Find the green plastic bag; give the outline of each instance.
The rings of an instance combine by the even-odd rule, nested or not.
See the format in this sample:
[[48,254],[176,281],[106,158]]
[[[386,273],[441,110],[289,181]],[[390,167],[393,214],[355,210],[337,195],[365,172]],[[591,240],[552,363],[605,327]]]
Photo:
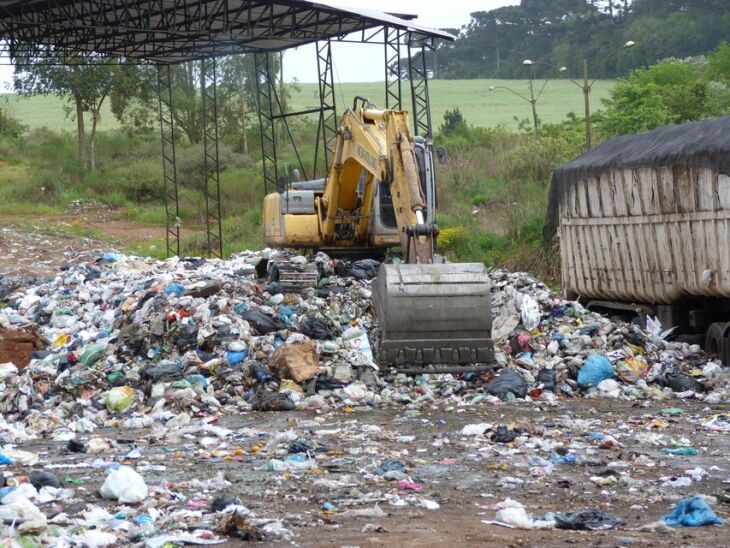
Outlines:
[[100,358],[106,348],[105,344],[96,343],[91,345],[87,346],[79,357],[79,361],[83,364],[89,366],[94,365]]
[[122,412],[128,409],[134,400],[135,391],[132,387],[126,386],[119,387],[116,387],[108,391],[105,401],[105,405],[110,412]]

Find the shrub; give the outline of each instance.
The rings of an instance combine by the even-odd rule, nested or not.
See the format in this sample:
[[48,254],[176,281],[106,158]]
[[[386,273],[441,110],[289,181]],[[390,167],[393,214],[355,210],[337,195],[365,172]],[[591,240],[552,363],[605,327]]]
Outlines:
[[87,185],[96,195],[103,197],[110,193],[120,193],[128,200],[136,203],[157,202],[164,200],[164,185],[161,162],[144,159],[130,163],[87,175]]
[[483,193],[480,193],[473,196],[471,201],[472,205],[476,206],[480,206],[484,205],[489,201],[487,195]]
[[[184,148],[178,147],[176,152],[178,184],[203,191],[206,185],[205,168],[204,147],[202,143]],[[234,153],[230,147],[224,144],[219,142],[218,152],[219,166],[219,173],[231,167],[242,167],[247,161],[245,157],[239,154]]]
[[444,122],[440,128],[440,132],[444,135],[451,135],[469,130],[468,129],[465,118],[458,107],[451,110],[447,110],[444,115]]
[[466,229],[462,226],[455,226],[453,227],[447,227],[441,229],[437,239],[438,247],[445,250],[452,249],[465,241],[466,237]]
[[12,202],[19,203],[26,202],[38,204],[52,204],[59,203],[64,189],[63,181],[58,174],[48,170],[42,170],[34,174],[27,180],[20,180],[6,187],[4,191],[4,199],[8,202]]
[[19,138],[26,132],[28,128],[22,124],[15,118],[6,112],[4,109],[0,109],[0,137],[9,137],[15,139]]

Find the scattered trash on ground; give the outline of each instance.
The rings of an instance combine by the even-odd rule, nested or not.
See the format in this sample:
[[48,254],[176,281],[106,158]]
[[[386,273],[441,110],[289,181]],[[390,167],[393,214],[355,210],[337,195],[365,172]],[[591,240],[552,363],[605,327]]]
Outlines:
[[[9,285],[0,302],[0,333],[25,341],[0,357],[0,540],[28,546],[54,542],[98,546],[143,542],[150,547],[174,543],[210,544],[231,539],[282,541],[306,538],[308,527],[352,527],[357,534],[397,535],[397,520],[408,521],[409,512],[453,512],[459,520],[473,520],[474,535],[487,524],[557,535],[614,528],[647,532],[667,525],[717,524],[727,509],[730,465],[724,440],[730,430],[730,374],[719,363],[708,360],[697,346],[662,339],[665,331],[654,321],[651,332],[589,312],[577,303],[564,300],[528,274],[492,270],[495,362],[487,373],[434,373],[409,376],[375,363],[378,327],[370,299],[377,262],[348,263],[317,254],[318,285],[290,293],[275,279],[277,260],[306,266],[306,258],[268,252],[239,254],[225,261],[191,258],[162,261],[105,253],[90,262],[66,265],[54,277]],[[645,519],[647,507],[656,521],[674,504],[677,508],[658,525]]]

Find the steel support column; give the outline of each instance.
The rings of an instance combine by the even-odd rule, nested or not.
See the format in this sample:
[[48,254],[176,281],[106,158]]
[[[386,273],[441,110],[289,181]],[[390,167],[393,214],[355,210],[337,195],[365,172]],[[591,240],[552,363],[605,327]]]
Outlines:
[[172,84],[171,66],[167,65],[157,65],[158,85],[159,115],[160,122],[164,191],[164,201],[166,216],[166,256],[180,255],[180,226],[177,179],[176,174],[175,129],[173,113]]
[[427,139],[432,139],[432,124],[430,108],[428,85],[428,75],[426,65],[426,46],[415,47],[412,43],[408,43],[408,50],[409,73],[414,124],[414,131],[416,135],[420,135]]
[[385,107],[391,109],[398,110],[402,110],[402,77],[401,54],[400,45],[403,34],[401,30],[388,27],[384,27],[385,81]]
[[[327,41],[316,43],[320,107],[316,146],[314,158],[314,177],[320,174],[326,177],[329,169],[329,162],[334,150],[334,145],[337,132],[337,119],[331,47],[331,41]],[[323,162],[323,172],[318,169]]]
[[270,74],[270,62],[269,53],[255,54],[255,66],[257,93],[257,103],[259,118],[259,125],[261,137],[262,157],[265,193],[277,189],[278,173],[276,151],[276,145],[274,99],[275,90],[273,81]]
[[220,184],[218,136],[217,81],[216,58],[203,58],[200,63],[201,71],[200,78],[203,109],[204,165],[206,213],[206,225],[207,247],[209,257],[223,258],[222,224],[221,219]]

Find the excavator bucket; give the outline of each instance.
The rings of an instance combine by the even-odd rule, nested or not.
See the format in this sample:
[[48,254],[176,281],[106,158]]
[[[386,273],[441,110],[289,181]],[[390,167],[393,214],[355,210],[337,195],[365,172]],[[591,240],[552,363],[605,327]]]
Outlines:
[[493,362],[494,353],[491,335],[491,297],[489,279],[483,263],[456,263],[452,264],[382,264],[375,282],[373,297],[382,337],[376,350],[378,363],[399,366],[442,364],[480,364]]

